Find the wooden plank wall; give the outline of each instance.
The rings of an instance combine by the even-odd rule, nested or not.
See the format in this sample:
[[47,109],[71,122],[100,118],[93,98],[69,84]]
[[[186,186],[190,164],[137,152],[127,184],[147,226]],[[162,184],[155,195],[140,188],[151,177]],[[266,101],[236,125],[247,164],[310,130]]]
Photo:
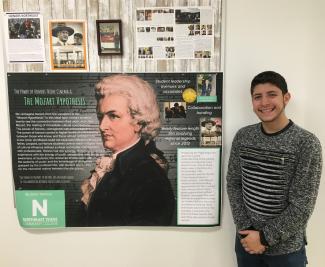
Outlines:
[[[88,59],[90,72],[192,72],[215,71],[222,71],[220,50],[221,44],[221,19],[221,0],[2,0],[3,12],[36,11],[40,11],[43,16],[45,42],[46,62],[34,64],[8,64],[6,68],[8,72],[46,72],[50,71],[48,29],[48,20],[53,19],[82,19],[87,20],[88,36]],[[210,59],[191,59],[185,60],[181,59],[167,60],[137,60],[136,56],[135,35],[136,28],[135,23],[136,8],[147,7],[168,7],[166,6],[175,7],[198,6],[211,6],[214,11],[215,39],[214,56]],[[98,19],[122,19],[123,47],[123,56],[98,56],[97,52],[96,29],[95,21]]]

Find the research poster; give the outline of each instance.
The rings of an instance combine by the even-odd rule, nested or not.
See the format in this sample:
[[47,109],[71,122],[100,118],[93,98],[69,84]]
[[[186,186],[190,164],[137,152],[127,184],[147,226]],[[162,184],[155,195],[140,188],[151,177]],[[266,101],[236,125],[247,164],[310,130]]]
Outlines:
[[220,21],[215,23],[213,11],[212,7],[182,7],[178,8],[164,7],[157,7],[153,8],[140,8],[136,10],[136,37],[137,55],[138,59],[206,59],[211,58],[214,50],[214,25],[220,28]]
[[222,100],[223,73],[131,73],[127,74],[85,73],[8,73],[8,94],[9,98],[12,160],[16,208],[20,225],[25,228],[101,227],[116,226],[214,226],[220,224],[221,194]]
[[30,62],[39,63],[45,61],[44,36],[43,21],[43,16],[38,12],[5,12],[3,18],[3,23],[5,36],[4,36],[6,48],[8,63]]

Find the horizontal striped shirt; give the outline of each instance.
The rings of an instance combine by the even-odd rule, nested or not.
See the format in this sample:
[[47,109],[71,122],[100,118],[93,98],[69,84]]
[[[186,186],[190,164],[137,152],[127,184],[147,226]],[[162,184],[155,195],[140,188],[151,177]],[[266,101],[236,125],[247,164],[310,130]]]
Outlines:
[[237,230],[248,229],[262,230],[269,247],[264,254],[271,255],[277,255],[289,253],[299,250],[305,241],[305,232],[308,220],[314,208],[320,181],[322,165],[322,154],[320,142],[315,135],[290,122],[285,128],[275,134],[266,134],[263,130],[261,123],[248,126],[243,128],[238,131],[233,141],[229,161],[227,177],[227,191],[234,220]]
[[240,157],[242,173],[242,189],[245,206],[252,211],[262,215],[273,217],[280,214],[287,207],[287,196],[288,181],[285,176],[285,169],[287,165],[286,162],[294,162],[294,157],[289,154],[280,153],[249,147],[242,147],[240,151]]

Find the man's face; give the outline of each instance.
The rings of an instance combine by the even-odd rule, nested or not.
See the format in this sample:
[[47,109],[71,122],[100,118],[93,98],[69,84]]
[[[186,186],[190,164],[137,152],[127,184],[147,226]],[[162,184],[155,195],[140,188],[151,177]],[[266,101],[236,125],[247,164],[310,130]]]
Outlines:
[[258,117],[262,122],[277,122],[281,120],[285,116],[284,111],[285,107],[290,99],[290,93],[283,94],[281,90],[277,87],[269,83],[259,84],[255,87],[253,91],[252,100],[253,110]]
[[207,130],[211,130],[213,125],[211,122],[207,122],[205,125],[205,126]]
[[97,109],[97,114],[99,121],[99,126],[101,133],[104,147],[108,149],[112,150],[113,153],[118,152],[126,148],[136,142],[139,137],[140,126],[134,122],[129,112],[128,103],[127,99],[125,97],[118,95],[111,95],[103,98],[99,101]]
[[81,45],[82,43],[82,39],[79,37],[75,36],[74,39],[75,44]]
[[64,42],[68,42],[67,41],[69,37],[69,32],[65,30],[61,30],[63,31],[59,31],[57,35],[57,37],[58,37],[60,41]]

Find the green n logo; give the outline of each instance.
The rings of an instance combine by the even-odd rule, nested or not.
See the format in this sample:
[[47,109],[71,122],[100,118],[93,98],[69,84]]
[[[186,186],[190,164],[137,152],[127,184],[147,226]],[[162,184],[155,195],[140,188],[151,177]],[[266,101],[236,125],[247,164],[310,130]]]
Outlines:
[[43,199],[42,204],[42,205],[35,199],[33,199],[32,202],[32,216],[35,217],[37,216],[37,209],[42,215],[43,216],[47,216],[48,212],[47,214],[47,199]]

